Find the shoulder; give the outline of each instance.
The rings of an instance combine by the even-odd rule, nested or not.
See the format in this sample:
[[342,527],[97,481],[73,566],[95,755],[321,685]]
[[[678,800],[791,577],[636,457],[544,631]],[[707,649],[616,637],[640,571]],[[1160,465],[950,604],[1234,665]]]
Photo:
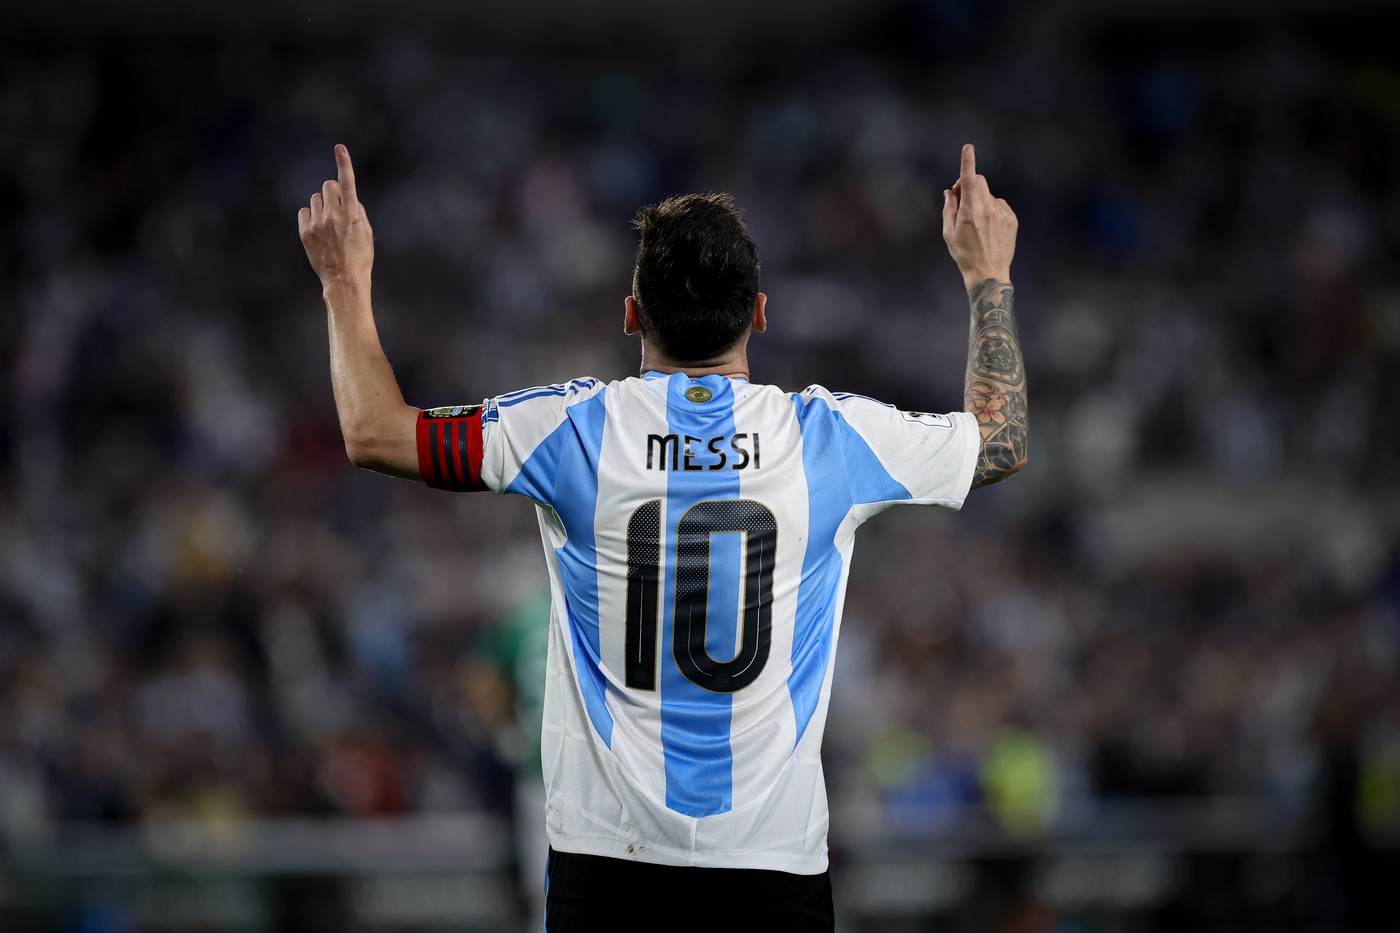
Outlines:
[[588,400],[602,393],[608,387],[597,378],[584,376],[560,383],[535,386],[506,393],[486,400],[484,404],[483,422],[488,423],[498,420],[503,412],[509,412],[513,415],[528,413],[561,412],[575,405]]
[[814,384],[797,393],[792,393],[791,397],[801,406],[807,406],[816,403],[836,412],[844,412],[849,410],[878,409],[884,411],[894,411],[894,406],[869,396],[843,391],[834,391],[824,386]]
[[874,432],[904,435],[911,431],[918,432],[927,428],[958,429],[958,413],[941,413],[922,411],[907,411],[875,398],[857,393],[831,390],[819,385],[812,385],[801,392],[791,394],[799,406],[799,417],[810,417],[817,412],[825,414],[863,435],[869,435]]
[[531,387],[503,394],[492,400],[500,407],[510,407],[539,399],[549,398],[562,399],[564,404],[570,404],[590,398],[606,388],[605,384],[593,377],[583,376],[565,382]]

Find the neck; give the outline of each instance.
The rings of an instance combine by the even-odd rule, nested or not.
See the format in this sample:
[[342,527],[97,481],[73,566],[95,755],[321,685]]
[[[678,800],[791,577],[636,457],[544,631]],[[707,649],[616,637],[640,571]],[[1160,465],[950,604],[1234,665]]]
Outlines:
[[733,348],[713,358],[699,361],[684,361],[673,359],[643,339],[642,344],[641,373],[652,371],[668,374],[683,373],[691,378],[715,374],[733,377],[749,378],[749,367],[746,351],[746,341],[742,341]]

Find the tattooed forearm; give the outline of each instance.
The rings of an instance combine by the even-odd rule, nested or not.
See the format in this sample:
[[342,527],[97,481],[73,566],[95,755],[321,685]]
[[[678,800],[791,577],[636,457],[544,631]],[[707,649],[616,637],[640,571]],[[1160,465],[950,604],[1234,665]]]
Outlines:
[[965,388],[965,410],[976,416],[982,439],[982,446],[973,481],[975,487],[999,481],[1019,470],[1028,460],[1028,431],[1026,385],[1023,360],[1014,318],[1014,287],[1009,283],[988,279],[968,290],[972,314]]

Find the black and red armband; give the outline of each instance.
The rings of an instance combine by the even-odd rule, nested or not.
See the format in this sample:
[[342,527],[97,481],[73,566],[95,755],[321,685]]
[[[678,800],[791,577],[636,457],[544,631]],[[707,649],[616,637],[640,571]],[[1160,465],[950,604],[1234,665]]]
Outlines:
[[420,474],[428,486],[451,491],[484,491],[488,489],[480,479],[483,458],[482,405],[428,409],[421,412],[417,423],[416,434]]

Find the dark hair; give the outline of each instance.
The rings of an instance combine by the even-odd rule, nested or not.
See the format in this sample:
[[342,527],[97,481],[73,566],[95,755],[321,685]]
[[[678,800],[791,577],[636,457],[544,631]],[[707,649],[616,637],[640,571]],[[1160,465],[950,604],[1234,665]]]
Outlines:
[[639,210],[632,224],[640,233],[633,287],[643,335],[671,358],[685,363],[712,359],[737,344],[752,323],[760,272],[757,249],[728,193],[677,196]]

